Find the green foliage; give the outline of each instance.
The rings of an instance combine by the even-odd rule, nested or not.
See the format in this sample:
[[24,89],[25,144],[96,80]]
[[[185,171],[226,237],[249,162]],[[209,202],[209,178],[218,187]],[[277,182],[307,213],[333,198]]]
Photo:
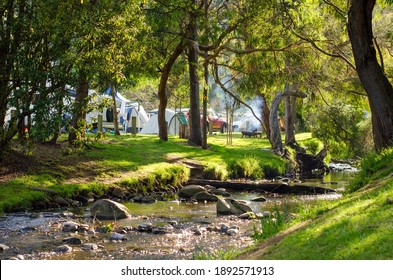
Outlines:
[[364,155],[372,149],[372,138],[370,133],[371,129],[371,118],[363,108],[337,101],[328,106],[324,106],[322,110],[316,111],[310,119],[310,121],[313,133],[313,137],[317,138],[324,142],[329,144],[331,153],[335,157],[341,157],[346,158]]
[[316,138],[313,138],[306,140],[302,142],[302,146],[307,150],[307,152],[313,155],[316,155],[323,147],[323,143],[317,139]]

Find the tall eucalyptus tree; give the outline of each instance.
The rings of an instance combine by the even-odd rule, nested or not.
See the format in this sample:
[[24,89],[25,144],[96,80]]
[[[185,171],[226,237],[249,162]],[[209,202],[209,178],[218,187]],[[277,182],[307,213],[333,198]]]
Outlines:
[[[348,14],[348,33],[351,41],[353,53],[356,65],[356,69],[360,80],[367,94],[370,105],[372,116],[373,135],[375,147],[378,150],[393,146],[393,87],[379,61],[377,55],[377,47],[375,38],[373,32],[373,11],[376,4],[376,0],[361,0],[353,1],[350,1],[350,8]],[[387,2],[393,3],[391,0],[387,0]]]

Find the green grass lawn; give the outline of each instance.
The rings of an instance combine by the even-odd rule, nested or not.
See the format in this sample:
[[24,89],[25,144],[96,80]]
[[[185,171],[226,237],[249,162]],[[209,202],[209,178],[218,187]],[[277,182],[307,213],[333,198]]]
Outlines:
[[111,136],[95,142],[93,134],[90,144],[91,148],[81,151],[73,150],[66,146],[66,137],[61,138],[58,146],[42,145],[37,146],[31,156],[21,158],[24,164],[31,162],[22,170],[17,170],[17,175],[0,183],[0,212],[9,211],[20,211],[30,207],[37,200],[49,200],[49,194],[41,190],[52,190],[65,197],[92,192],[102,194],[110,187],[142,188],[143,191],[149,191],[158,186],[164,189],[166,185],[182,185],[189,179],[189,170],[182,163],[189,162],[197,163],[203,166],[205,174],[213,179],[224,179],[247,175],[251,179],[256,179],[283,174],[288,167],[286,162],[268,150],[270,144],[266,139],[254,138],[241,138],[240,134],[235,134],[233,138],[233,144],[228,147],[226,135],[222,134],[208,136],[208,149],[186,145],[186,140],[172,137],[166,142],[160,141],[157,136],[139,135],[129,135]]

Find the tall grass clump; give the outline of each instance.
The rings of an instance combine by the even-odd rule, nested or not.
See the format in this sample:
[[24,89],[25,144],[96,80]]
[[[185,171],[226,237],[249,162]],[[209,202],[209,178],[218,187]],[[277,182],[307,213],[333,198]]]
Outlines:
[[244,158],[234,160],[231,165],[231,169],[233,177],[236,178],[259,179],[260,179],[264,178],[264,174],[263,170],[260,165],[258,159],[254,157],[242,157]]
[[229,175],[228,168],[226,164],[214,162],[209,162],[205,164],[203,168],[203,172],[204,178],[208,179],[217,180],[225,180],[227,179]]
[[187,167],[180,165],[173,164],[175,165],[167,165],[163,167],[158,168],[154,171],[146,173],[137,177],[130,177],[120,180],[118,183],[119,186],[129,189],[131,189],[137,192],[147,193],[157,190],[155,189],[166,190],[170,186],[178,187],[188,181],[190,176],[190,171]]
[[210,252],[207,252],[201,251],[193,256],[193,259],[196,260],[232,260],[240,253],[236,250],[234,249],[224,250],[220,249],[209,253]]
[[261,241],[273,236],[274,235],[281,231],[285,226],[288,214],[289,213],[281,212],[278,206],[276,204],[273,214],[269,217],[265,217],[260,219],[261,225],[261,229],[258,229],[254,228],[254,232],[252,236],[256,241]]
[[384,178],[393,173],[393,148],[389,148],[379,153],[372,153],[365,157],[362,161],[360,165],[360,170],[355,178],[351,182],[347,188],[347,192],[353,192],[358,190],[365,186],[369,183],[375,181],[375,180]]

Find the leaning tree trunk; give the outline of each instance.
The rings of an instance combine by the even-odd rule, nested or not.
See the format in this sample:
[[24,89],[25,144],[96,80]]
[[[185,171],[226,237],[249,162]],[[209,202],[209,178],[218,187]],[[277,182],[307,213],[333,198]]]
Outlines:
[[282,155],[284,151],[283,148],[278,119],[278,109],[280,104],[282,100],[285,96],[285,92],[278,92],[275,96],[272,102],[272,104],[270,110],[269,120],[270,130],[270,140],[273,149],[277,154]]
[[375,47],[374,49],[372,26],[372,13],[376,0],[358,0],[352,1],[348,16],[348,33],[350,38],[357,71],[360,80],[368,96],[372,117],[372,124],[374,143],[376,150],[380,150],[393,145],[393,89],[392,85],[387,78],[382,68],[378,62]]
[[[295,134],[295,130],[296,108],[296,96],[291,95],[287,95],[284,100],[285,102],[285,145],[290,146],[295,144],[296,143]],[[297,91],[297,85],[288,85],[289,88],[293,91]]]
[[272,145],[271,137],[269,115],[270,117],[270,110],[267,104],[265,94],[260,94],[260,95],[262,98],[262,112],[263,116],[262,117],[262,125],[263,129],[266,134],[266,136]]
[[168,101],[166,89],[167,84],[169,77],[170,72],[174,63],[175,63],[177,59],[183,51],[185,47],[185,41],[181,40],[178,44],[161,71],[161,76],[158,91],[159,104],[158,111],[158,118],[159,136],[160,140],[164,141],[168,141],[168,131],[167,122],[165,118],[165,113]]

